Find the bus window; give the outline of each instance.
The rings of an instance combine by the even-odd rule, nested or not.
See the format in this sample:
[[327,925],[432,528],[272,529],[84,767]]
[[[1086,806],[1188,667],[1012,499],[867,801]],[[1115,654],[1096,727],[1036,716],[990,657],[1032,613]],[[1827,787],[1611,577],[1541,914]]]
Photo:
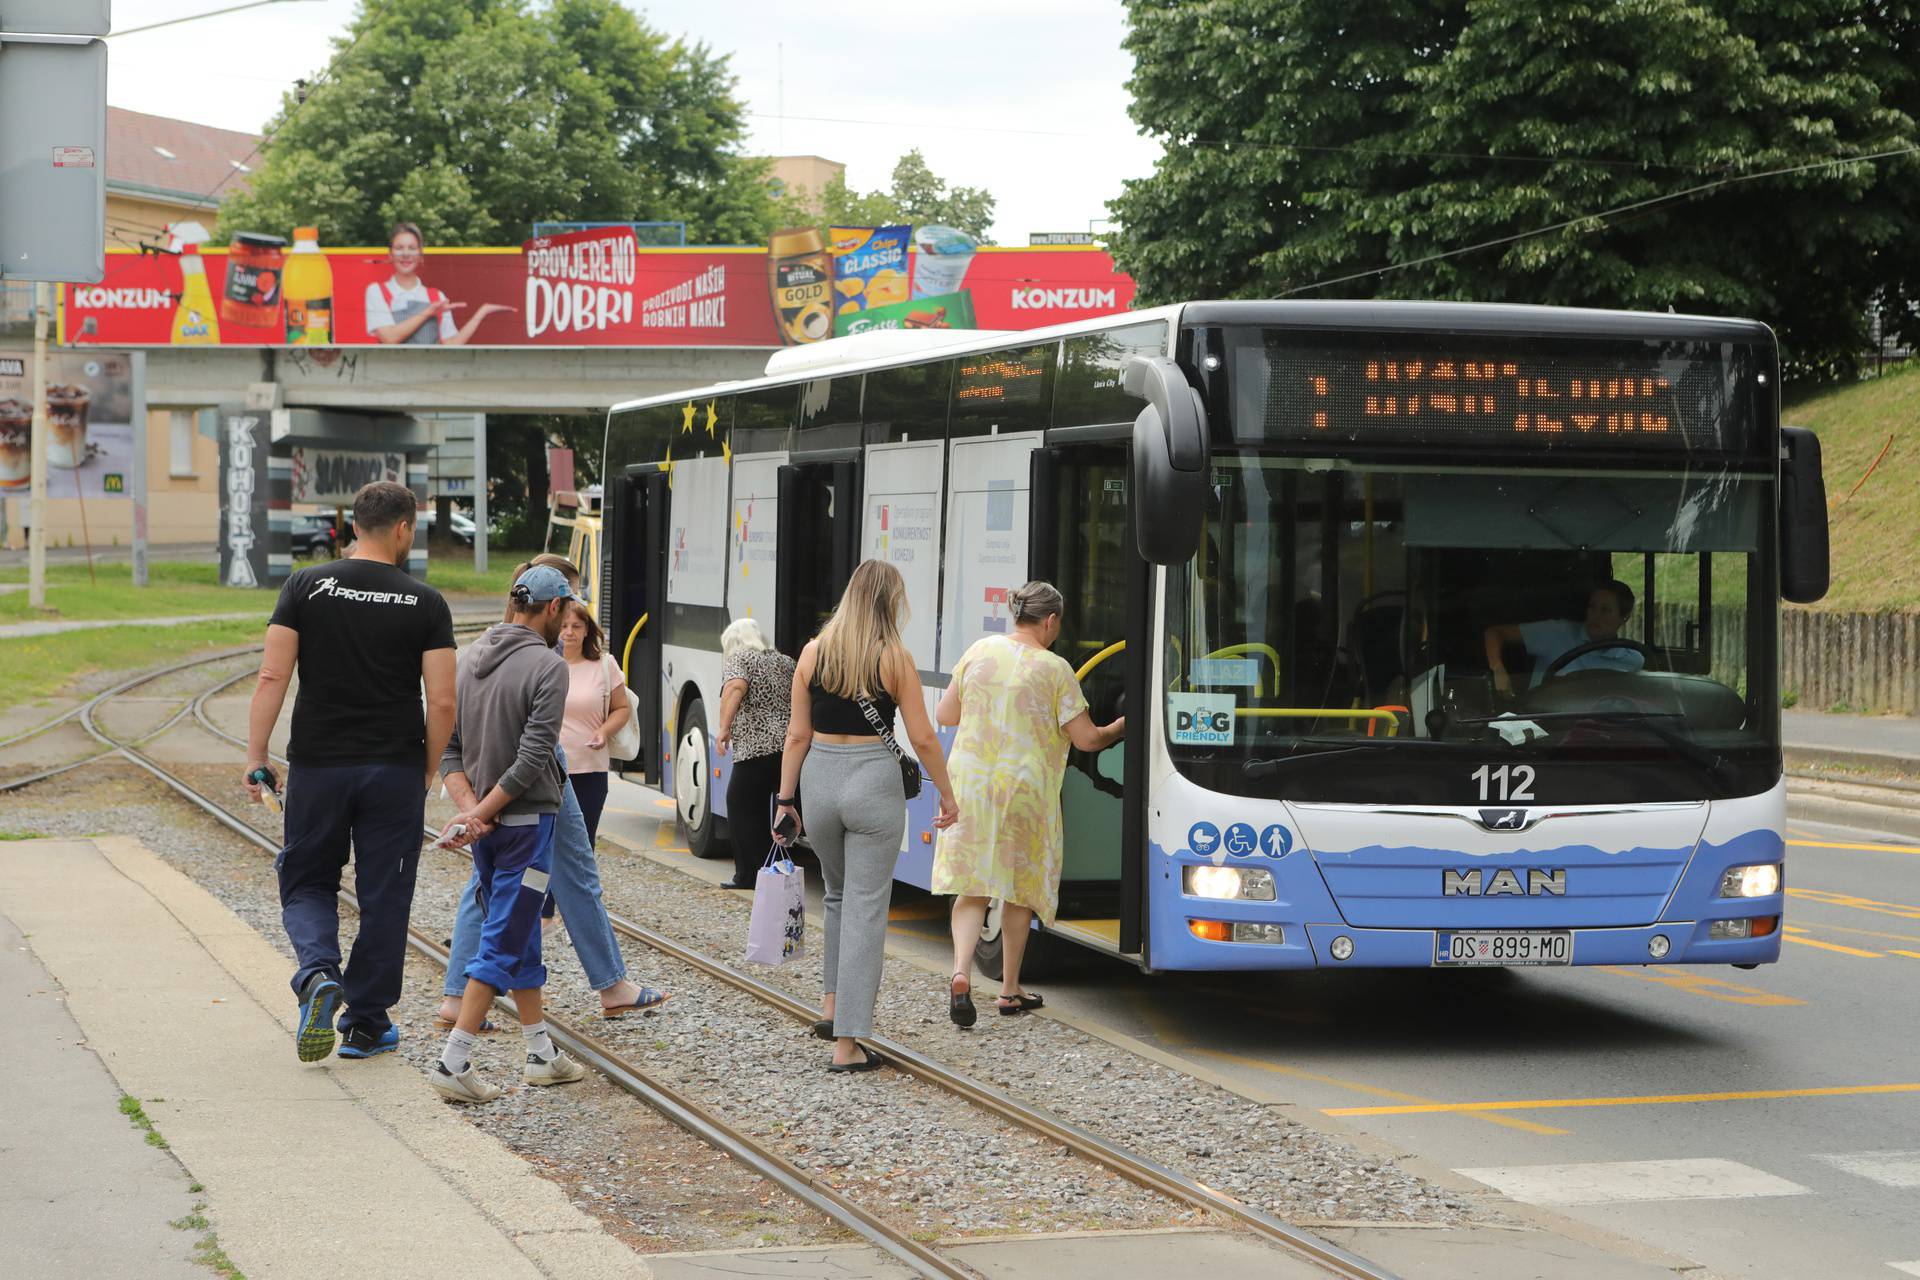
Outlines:
[[960,357],[956,363],[949,431],[954,438],[1044,430],[1049,425],[1059,343],[1048,343]]
[[954,367],[952,360],[880,370],[866,374],[862,415],[865,441],[868,445],[944,439],[947,428],[947,412]]
[[801,387],[799,430],[794,446],[796,452],[858,447],[861,443],[861,379],[857,376],[815,379]]
[[734,415],[731,448],[735,455],[782,452],[791,448],[791,434],[798,405],[798,389],[792,385],[744,392],[732,397]]
[[1162,355],[1166,352],[1167,326],[1159,321],[1070,338],[1065,341],[1052,422],[1054,428],[1132,422],[1145,402],[1125,393],[1121,380],[1126,362],[1132,357]]
[[623,411],[612,414],[609,421],[607,456],[602,462],[601,475],[613,475],[626,466],[656,464],[666,459],[670,443],[679,431],[683,421],[682,407],[678,405],[658,405],[650,407]]

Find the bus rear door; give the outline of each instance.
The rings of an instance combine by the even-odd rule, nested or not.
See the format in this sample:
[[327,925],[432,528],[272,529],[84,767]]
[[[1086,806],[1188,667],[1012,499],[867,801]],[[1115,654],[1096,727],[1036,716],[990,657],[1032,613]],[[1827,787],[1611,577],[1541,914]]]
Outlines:
[[597,604],[610,646],[639,705],[640,756],[621,766],[622,772],[639,772],[650,785],[660,786],[665,748],[662,725],[661,641],[663,633],[667,568],[669,496],[668,475],[653,465],[632,466],[615,479],[606,510],[609,525],[606,536],[621,571],[618,580],[604,581]]
[[857,455],[787,463],[779,469],[778,488],[775,632],[774,642],[777,649],[795,657],[834,609],[859,559],[861,519],[861,466]]

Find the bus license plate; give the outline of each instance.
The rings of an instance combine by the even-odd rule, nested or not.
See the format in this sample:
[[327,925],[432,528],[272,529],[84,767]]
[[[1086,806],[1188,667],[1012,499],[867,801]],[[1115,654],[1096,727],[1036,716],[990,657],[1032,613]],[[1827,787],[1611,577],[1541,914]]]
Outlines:
[[1505,931],[1501,932],[1442,932],[1437,935],[1435,965],[1484,966],[1570,965],[1571,961],[1571,933],[1566,931],[1542,931],[1520,932]]

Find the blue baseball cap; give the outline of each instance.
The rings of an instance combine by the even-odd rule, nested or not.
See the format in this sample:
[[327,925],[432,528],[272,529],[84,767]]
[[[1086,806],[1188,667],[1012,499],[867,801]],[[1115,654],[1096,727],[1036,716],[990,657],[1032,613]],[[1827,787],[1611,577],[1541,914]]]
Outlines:
[[515,600],[527,604],[542,604],[557,600],[580,600],[560,571],[545,565],[537,565],[524,572],[514,585],[510,593]]

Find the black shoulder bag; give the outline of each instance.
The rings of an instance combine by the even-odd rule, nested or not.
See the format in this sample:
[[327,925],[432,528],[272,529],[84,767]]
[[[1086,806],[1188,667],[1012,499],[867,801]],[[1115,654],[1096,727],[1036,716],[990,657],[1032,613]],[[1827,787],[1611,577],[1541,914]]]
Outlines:
[[857,700],[863,714],[882,741],[896,758],[901,770],[903,788],[906,798],[910,800],[918,796],[922,789],[922,775],[918,762],[906,754],[895,738],[890,727],[883,722],[877,710],[870,700],[859,696]]

